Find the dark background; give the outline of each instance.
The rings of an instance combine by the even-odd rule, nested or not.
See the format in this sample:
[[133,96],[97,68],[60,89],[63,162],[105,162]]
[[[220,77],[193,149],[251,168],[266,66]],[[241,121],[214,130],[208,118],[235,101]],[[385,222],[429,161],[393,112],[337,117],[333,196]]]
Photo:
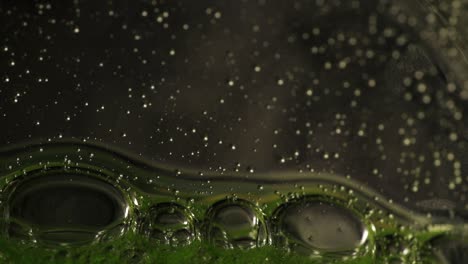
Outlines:
[[457,74],[448,65],[464,58],[460,55],[444,61],[444,53],[419,29],[438,26],[420,13],[423,8],[413,10],[406,6],[413,1],[175,1],[15,1],[0,1],[0,146],[6,146],[34,141],[44,142],[70,138],[96,141],[121,148],[147,159],[168,164],[214,171],[235,171],[248,177],[251,173],[290,170],[336,173],[359,181],[397,202],[410,206],[425,204],[431,199],[466,212],[468,115],[467,95]]

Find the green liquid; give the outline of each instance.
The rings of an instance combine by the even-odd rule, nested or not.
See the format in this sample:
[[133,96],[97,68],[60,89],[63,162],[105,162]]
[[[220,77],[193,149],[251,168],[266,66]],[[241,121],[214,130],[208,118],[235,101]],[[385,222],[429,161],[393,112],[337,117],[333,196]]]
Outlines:
[[172,168],[158,164],[153,164],[97,145],[74,142],[58,142],[41,145],[32,145],[3,151],[1,155],[1,167],[3,251],[1,256],[7,261],[22,262],[40,261],[61,263],[66,260],[99,263],[119,262],[124,257],[124,262],[171,263],[182,261],[225,263],[279,263],[284,262],[327,263],[334,261],[341,263],[420,263],[424,261],[444,261],[443,250],[436,247],[439,237],[452,237],[450,241],[464,241],[467,227],[453,220],[413,212],[389,201],[377,193],[350,179],[336,175],[307,172],[284,172],[268,175],[251,174],[247,176],[201,172],[188,168]]

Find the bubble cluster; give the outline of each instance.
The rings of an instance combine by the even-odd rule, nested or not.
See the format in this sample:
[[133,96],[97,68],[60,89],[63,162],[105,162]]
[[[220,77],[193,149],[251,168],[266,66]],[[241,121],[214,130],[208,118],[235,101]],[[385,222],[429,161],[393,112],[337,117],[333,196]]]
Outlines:
[[89,174],[68,173],[64,171],[50,170],[22,179],[17,179],[5,189],[9,198],[4,217],[10,221],[7,227],[9,231],[8,235],[14,238],[44,243],[69,245],[92,242],[105,236],[109,239],[114,239],[124,234],[126,230],[113,228],[121,224],[134,225],[136,232],[158,243],[176,246],[183,246],[199,239],[227,249],[232,248],[254,248],[273,244],[283,248],[288,248],[304,254],[317,254],[329,252],[351,252],[362,245],[366,240],[367,233],[365,225],[353,212],[337,204],[310,199],[294,200],[281,204],[272,216],[265,215],[259,207],[244,199],[234,198],[221,199],[208,207],[201,218],[197,219],[189,208],[174,202],[157,203],[147,208],[140,208],[121,193],[119,187]]
[[180,245],[187,244],[194,240],[197,236],[195,231],[193,215],[185,208],[175,203],[161,203],[149,209],[149,212],[144,215],[140,221],[139,226],[139,231],[145,235],[162,243],[167,243],[173,245]]
[[[33,146],[12,150],[20,157],[31,157],[31,153],[42,153],[35,158],[19,159],[15,169],[11,168],[0,186],[3,194],[0,205],[3,212],[1,226],[2,236],[28,243],[57,247],[96,244],[115,240],[130,234],[145,238],[155,247],[171,246],[176,249],[198,243],[215,246],[227,250],[238,249],[251,250],[264,247],[273,247],[286,252],[327,260],[345,260],[369,257],[390,261],[415,261],[421,259],[434,248],[434,254],[448,254],[444,248],[439,252],[435,238],[452,234],[462,226],[446,224],[449,217],[442,214],[422,215],[398,206],[352,180],[332,175],[287,173],[292,182],[281,180],[261,183],[241,181],[234,176],[226,177],[184,169],[165,168],[143,163],[133,163],[132,158],[116,152],[86,144],[57,143]],[[198,177],[210,177],[206,182],[198,182]],[[70,149],[80,149],[75,154]]]

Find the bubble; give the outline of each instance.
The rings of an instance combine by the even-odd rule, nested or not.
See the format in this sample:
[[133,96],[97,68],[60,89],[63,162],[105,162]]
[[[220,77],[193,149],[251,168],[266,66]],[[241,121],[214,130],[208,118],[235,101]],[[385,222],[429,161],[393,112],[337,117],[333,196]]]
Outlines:
[[237,199],[236,201],[226,200],[220,201],[212,206],[206,214],[206,220],[204,228],[204,235],[209,242],[220,245],[226,248],[253,248],[262,246],[266,244],[268,240],[268,232],[262,213],[255,206],[244,200]]
[[191,243],[196,237],[195,227],[193,221],[193,216],[189,210],[180,205],[173,203],[162,203],[152,207],[149,211],[148,214],[143,217],[139,226],[140,232],[151,238],[156,240],[161,243],[175,245]]
[[276,238],[276,243],[302,253],[309,254],[316,252],[343,252],[355,250],[365,242],[367,238],[367,232],[365,226],[357,216],[351,211],[339,205],[328,202],[317,200],[307,200],[303,199],[290,202],[283,205],[279,208],[275,214],[274,221],[274,231]]
[[[34,228],[34,235],[39,241],[64,244],[86,242],[94,239],[98,232],[102,232],[116,223],[122,222],[127,215],[128,205],[124,197],[117,188],[107,182],[86,175],[74,174],[67,174],[63,172],[55,172],[46,175],[28,178],[10,187],[12,191],[9,197],[5,218],[13,222],[18,221]],[[16,232],[17,228],[11,228],[10,236],[19,237],[24,236],[24,232]]]

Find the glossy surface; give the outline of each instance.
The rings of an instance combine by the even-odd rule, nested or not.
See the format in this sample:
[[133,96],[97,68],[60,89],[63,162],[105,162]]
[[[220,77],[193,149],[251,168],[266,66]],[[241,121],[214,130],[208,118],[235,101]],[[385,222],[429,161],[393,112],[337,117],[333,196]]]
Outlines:
[[284,205],[277,214],[277,232],[282,233],[286,238],[286,246],[294,248],[298,250],[332,252],[351,251],[362,245],[367,240],[367,231],[365,226],[357,216],[352,212],[343,207],[318,200],[310,200],[294,201]]
[[207,216],[205,220],[205,234],[207,240],[225,247],[228,248],[236,247],[245,248],[252,248],[265,245],[269,240],[269,236],[263,214],[252,204],[244,200],[237,200],[231,201],[227,200],[216,203],[207,213]]
[[[45,241],[69,243],[94,240],[98,233],[117,223],[121,223],[128,213],[127,202],[119,190],[107,182],[84,175],[69,174],[63,171],[38,176],[32,175],[25,180],[9,186],[7,205],[3,217],[9,219],[20,222],[40,231],[40,239]],[[10,236],[22,235],[11,231]]]

